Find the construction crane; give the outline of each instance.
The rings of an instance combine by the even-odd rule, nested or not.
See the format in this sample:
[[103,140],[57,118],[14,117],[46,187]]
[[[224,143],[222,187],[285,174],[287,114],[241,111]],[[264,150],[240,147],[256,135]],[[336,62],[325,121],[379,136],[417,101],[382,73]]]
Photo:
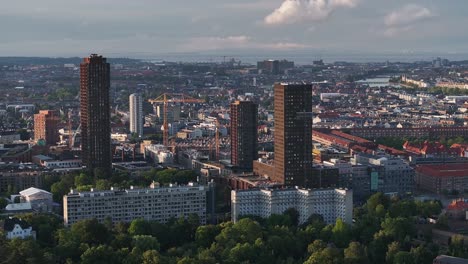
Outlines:
[[73,148],[73,144],[72,139],[73,135],[72,128],[72,113],[70,109],[68,112],[68,141],[70,150]]
[[[215,140],[210,142],[208,152],[209,150],[209,155],[210,159],[214,159],[215,161],[219,161],[220,147],[219,135],[220,125],[220,124],[217,118],[215,121]],[[214,154],[213,151],[213,145],[214,147]]]
[[80,133],[81,128],[81,124],[79,124],[78,128],[74,131],[73,132],[72,123],[72,112],[70,109],[68,112],[68,142],[70,150],[73,149],[77,133]]
[[178,93],[165,93],[156,98],[148,100],[151,104],[158,103],[162,103],[163,105],[163,130],[164,128],[163,135],[163,145],[165,146],[169,146],[169,136],[168,125],[167,114],[168,104],[171,103],[202,103],[205,101],[204,100],[191,97],[190,96]]

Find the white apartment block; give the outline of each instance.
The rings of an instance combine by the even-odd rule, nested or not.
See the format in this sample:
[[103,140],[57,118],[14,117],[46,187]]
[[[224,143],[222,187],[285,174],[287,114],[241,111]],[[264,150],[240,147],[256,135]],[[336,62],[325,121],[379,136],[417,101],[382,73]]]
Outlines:
[[312,214],[318,214],[322,216],[325,222],[330,224],[335,222],[337,218],[341,218],[345,223],[352,224],[353,205],[352,190],[342,189],[262,189],[254,189],[250,190],[233,190],[231,193],[231,211],[232,221],[235,222],[242,216],[247,215],[255,215],[263,218],[267,218],[273,214],[283,214],[288,208],[295,208],[299,213],[299,224],[304,223]]
[[168,187],[159,187],[153,183],[150,188],[121,190],[94,191],[86,192],[77,192],[73,190],[67,195],[63,196],[63,207],[64,221],[65,225],[70,225],[80,220],[95,218],[102,223],[109,216],[113,222],[130,222],[135,219],[139,218],[147,220],[152,220],[165,223],[172,218],[188,217],[191,213],[199,216],[201,225],[206,223],[206,203],[208,187],[191,183],[185,186],[178,186],[172,185]]
[[140,138],[143,134],[143,124],[144,120],[143,113],[143,105],[142,96],[138,94],[131,94],[129,97],[130,122],[130,132],[132,133],[136,133]]

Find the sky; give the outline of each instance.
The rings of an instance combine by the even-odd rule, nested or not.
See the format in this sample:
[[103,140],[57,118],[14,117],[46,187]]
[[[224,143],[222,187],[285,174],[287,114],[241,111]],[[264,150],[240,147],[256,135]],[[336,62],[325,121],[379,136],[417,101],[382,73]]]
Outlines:
[[99,53],[111,57],[142,57],[160,54],[218,53],[222,54],[266,52],[275,53],[327,52],[332,53],[369,53],[382,54],[391,53],[406,54],[422,52],[451,54],[468,53],[468,15],[468,1],[464,0],[275,0],[54,0],[16,0],[3,2],[0,11],[0,56],[84,56],[91,53]]

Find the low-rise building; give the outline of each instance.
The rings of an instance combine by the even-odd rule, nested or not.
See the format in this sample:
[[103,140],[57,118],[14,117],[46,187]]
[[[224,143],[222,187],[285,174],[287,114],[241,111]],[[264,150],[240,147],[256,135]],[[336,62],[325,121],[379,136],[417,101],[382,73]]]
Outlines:
[[81,168],[82,166],[82,161],[79,159],[75,159],[73,160],[53,160],[45,161],[43,162],[43,166],[50,169],[63,168]]
[[353,205],[352,190],[342,189],[263,189],[235,190],[231,191],[231,205],[232,211],[231,213],[232,221],[235,222],[242,216],[251,215],[267,218],[273,214],[283,214],[287,209],[294,208],[299,212],[299,224],[306,222],[309,217],[314,214],[320,214],[326,223],[335,223],[336,219],[340,218],[348,224],[352,224]]
[[152,220],[164,223],[168,222],[172,218],[188,217],[191,213],[199,216],[201,225],[206,223],[207,201],[207,195],[208,187],[191,183],[186,186],[178,186],[172,185],[168,187],[159,187],[159,184],[153,183],[149,188],[139,189],[115,190],[80,192],[73,190],[67,195],[63,196],[63,212],[65,225],[70,225],[84,219],[90,219],[95,218],[102,223],[108,217],[114,222],[130,222],[135,219],[140,218],[147,220]]
[[15,192],[26,189],[30,187],[38,187],[38,188],[42,187],[43,179],[43,172],[38,170],[33,170],[29,171],[0,171],[0,192]]
[[0,135],[0,144],[10,144],[20,140],[20,134],[15,131],[11,131],[13,132],[1,132]]
[[146,145],[145,148],[145,157],[150,157],[155,163],[162,164],[172,164],[174,161],[174,157],[173,153],[168,150],[167,149],[167,148],[162,145]]
[[20,197],[20,201],[26,203],[30,203],[31,205],[32,210],[42,212],[48,212],[52,211],[52,206],[53,202],[52,193],[34,187],[30,187],[32,188],[29,188],[19,192]]
[[446,208],[447,216],[450,218],[460,220],[467,220],[468,210],[468,203],[466,200],[462,199],[458,199],[451,202]]
[[441,256],[437,256],[433,261],[433,264],[468,264],[468,259],[460,258],[451,256],[443,255],[439,255]]
[[15,217],[6,218],[3,224],[3,229],[6,234],[6,238],[9,239],[13,239],[17,238],[24,239],[29,237],[33,237],[35,239],[36,233],[35,235],[35,231],[32,230],[32,226],[23,220]]
[[356,154],[352,160],[352,163],[356,165],[360,164],[369,166],[371,192],[375,192],[406,194],[414,191],[415,171],[403,159],[390,156],[382,155]]
[[451,191],[463,192],[468,189],[468,164],[463,163],[461,164],[436,164],[418,165],[416,168],[416,186],[421,189],[429,191],[435,193],[440,194],[444,192],[453,192]]

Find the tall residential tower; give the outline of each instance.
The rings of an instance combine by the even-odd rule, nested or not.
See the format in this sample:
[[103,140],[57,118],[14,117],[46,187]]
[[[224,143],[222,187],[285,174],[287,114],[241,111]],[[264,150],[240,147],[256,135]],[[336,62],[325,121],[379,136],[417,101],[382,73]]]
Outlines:
[[56,112],[52,110],[42,110],[38,112],[40,113],[34,115],[34,139],[36,142],[40,140],[45,140],[47,145],[56,145],[59,140],[59,135],[57,126],[59,121],[59,118]]
[[305,84],[287,84],[277,83],[274,87],[274,119],[275,123],[274,142],[274,173],[273,180],[291,186],[305,186],[308,178],[311,176],[312,162],[312,120],[308,118],[306,113],[312,112],[312,86]]
[[83,164],[91,171],[98,168],[109,175],[112,161],[111,150],[110,104],[110,66],[102,56],[93,54],[89,57],[84,59],[80,66],[80,99],[81,121],[81,143]]
[[237,101],[231,104],[230,110],[231,124],[230,122],[231,132],[231,163],[242,170],[252,170],[253,166],[253,162],[257,157],[257,120],[258,108],[256,104],[250,101]]
[[130,121],[130,132],[132,133],[136,133],[140,138],[143,134],[143,113],[142,109],[143,107],[143,103],[141,95],[135,93],[130,95],[129,98]]

